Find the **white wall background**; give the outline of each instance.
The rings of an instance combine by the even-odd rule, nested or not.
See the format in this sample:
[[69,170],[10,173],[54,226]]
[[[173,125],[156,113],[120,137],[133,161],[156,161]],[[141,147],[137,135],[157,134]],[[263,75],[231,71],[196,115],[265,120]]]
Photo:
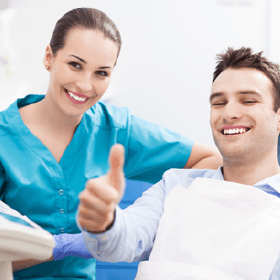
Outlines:
[[[44,51],[49,42],[56,21],[67,11],[76,7],[94,7],[103,11],[118,25],[123,41],[123,46],[107,95],[112,98],[111,103],[129,108],[131,113],[155,123],[162,125],[198,141],[213,145],[213,141],[209,124],[209,113],[210,109],[208,100],[211,87],[212,74],[215,66],[215,55],[229,47],[249,46],[258,51],[264,50],[267,57],[280,62],[280,41],[278,37],[280,25],[278,18],[280,7],[280,0],[143,0],[139,1],[121,0],[10,0],[9,5],[15,14],[9,26],[10,45],[7,52],[7,43],[3,38],[4,33],[0,23],[0,53],[10,57],[9,68],[0,68],[0,109],[4,109],[17,97],[32,93],[44,93],[48,83],[48,73],[44,68],[42,62]],[[0,10],[0,17],[8,10]]]

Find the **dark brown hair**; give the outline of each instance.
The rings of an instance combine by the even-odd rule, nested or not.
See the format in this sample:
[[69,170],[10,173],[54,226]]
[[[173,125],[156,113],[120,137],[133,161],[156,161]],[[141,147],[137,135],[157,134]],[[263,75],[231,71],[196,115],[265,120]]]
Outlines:
[[235,69],[246,68],[251,68],[256,69],[263,72],[272,82],[274,86],[274,111],[278,112],[277,111],[280,106],[280,69],[278,64],[269,61],[261,54],[264,52],[253,53],[252,49],[243,47],[235,50],[233,48],[229,48],[223,53],[217,55],[217,64],[213,76],[213,83],[217,77],[225,70],[229,68]]
[[63,48],[65,43],[65,39],[69,31],[73,28],[83,28],[88,29],[97,30],[103,33],[105,37],[110,39],[116,43],[118,47],[118,56],[120,51],[122,42],[120,34],[116,26],[112,20],[104,13],[96,9],[90,8],[77,8],[65,13],[63,17],[57,21],[52,36],[50,44],[54,57],[58,51]]

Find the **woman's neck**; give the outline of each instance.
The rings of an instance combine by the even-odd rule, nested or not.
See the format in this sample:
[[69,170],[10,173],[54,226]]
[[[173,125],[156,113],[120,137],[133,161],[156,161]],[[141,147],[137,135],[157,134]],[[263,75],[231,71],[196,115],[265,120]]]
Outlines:
[[64,113],[56,104],[50,96],[46,95],[44,99],[36,103],[31,104],[23,107],[19,109],[22,119],[26,126],[28,127],[32,134],[36,136],[49,150],[58,163],[63,155],[65,150],[71,141],[78,126],[81,120],[82,116],[70,116]]
[[74,133],[82,118],[82,115],[76,116],[72,116],[66,115],[54,101],[50,95],[46,94],[45,98],[40,101],[40,102],[33,104],[33,111],[34,109],[33,115],[39,116],[38,117],[37,121],[43,126],[48,129],[55,132],[62,133]]

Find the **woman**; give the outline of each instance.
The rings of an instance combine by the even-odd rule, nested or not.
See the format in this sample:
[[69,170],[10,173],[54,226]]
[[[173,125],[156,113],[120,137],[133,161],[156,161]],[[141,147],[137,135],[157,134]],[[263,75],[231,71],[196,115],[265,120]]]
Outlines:
[[[105,105],[98,102],[107,89],[121,46],[121,39],[115,24],[103,13],[94,9],[81,8],[73,10],[67,13],[57,22],[50,43],[45,52],[44,65],[50,73],[49,86],[46,95],[30,95],[17,101],[0,114],[0,171],[1,197],[3,201],[56,236],[57,243],[56,254],[63,246],[64,238],[60,239],[61,233],[67,233],[76,245],[83,241],[74,234],[79,233],[75,220],[78,203],[78,195],[83,190],[87,180],[105,174],[109,168],[107,159],[109,154],[110,147],[116,143],[121,143],[126,150],[124,171],[127,178],[154,183],[161,179],[163,172],[170,168],[217,168],[221,163],[221,159],[214,149],[188,139],[163,128],[130,115],[127,110]],[[14,279],[93,279],[95,274],[95,259],[83,259],[82,247],[77,246],[77,253],[57,261],[49,261],[14,273]],[[35,261],[29,261],[20,266],[15,266],[15,270],[24,268],[39,263]],[[76,236],[80,242],[75,243]]]

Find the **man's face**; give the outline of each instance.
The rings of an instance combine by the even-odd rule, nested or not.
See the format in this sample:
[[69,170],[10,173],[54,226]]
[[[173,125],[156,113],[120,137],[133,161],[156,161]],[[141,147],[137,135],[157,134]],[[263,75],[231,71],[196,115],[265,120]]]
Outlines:
[[275,153],[277,147],[278,131],[280,130],[279,119],[280,110],[276,113],[273,109],[274,102],[273,97],[273,83],[264,73],[258,70],[250,68],[242,68],[240,69],[228,69],[222,72],[216,79],[213,84],[210,98],[211,110],[210,122],[215,143],[222,155],[225,161],[231,161],[238,163],[260,159],[270,154]]

